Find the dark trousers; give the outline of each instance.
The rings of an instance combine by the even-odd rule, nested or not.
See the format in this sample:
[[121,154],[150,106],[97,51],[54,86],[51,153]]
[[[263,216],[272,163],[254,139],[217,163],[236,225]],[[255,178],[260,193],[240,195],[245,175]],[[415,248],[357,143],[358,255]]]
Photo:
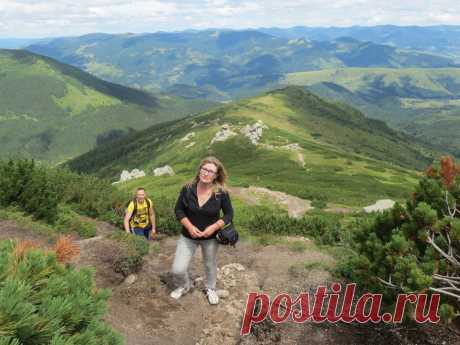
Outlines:
[[151,238],[152,226],[150,225],[146,228],[138,228],[136,227],[131,229],[132,233],[136,235],[144,236],[147,240],[150,240]]

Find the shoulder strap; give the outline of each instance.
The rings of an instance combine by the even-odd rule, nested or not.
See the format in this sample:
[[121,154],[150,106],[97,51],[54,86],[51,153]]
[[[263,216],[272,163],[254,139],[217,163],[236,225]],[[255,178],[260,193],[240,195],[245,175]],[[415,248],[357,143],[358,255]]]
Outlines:
[[134,208],[130,219],[133,219],[135,216],[137,212],[137,201],[135,197],[132,201],[134,206]]
[[149,199],[147,198],[145,199],[147,204],[148,218],[149,223],[150,221],[150,212],[151,204]]

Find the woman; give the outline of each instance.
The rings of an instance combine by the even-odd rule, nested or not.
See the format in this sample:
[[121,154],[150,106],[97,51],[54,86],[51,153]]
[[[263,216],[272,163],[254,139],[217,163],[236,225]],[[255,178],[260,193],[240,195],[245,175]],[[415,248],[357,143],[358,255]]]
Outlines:
[[[210,304],[217,304],[219,300],[216,290],[217,268],[216,258],[218,243],[215,238],[217,231],[232,221],[233,211],[230,198],[224,188],[227,175],[224,167],[220,161],[214,157],[208,157],[201,162],[197,173],[193,181],[182,188],[175,207],[176,218],[182,225],[182,232],[178,241],[171,273],[180,279],[180,286],[171,293],[171,297],[177,299],[189,291],[191,285],[188,270],[191,260],[197,247],[201,245],[206,275],[206,287],[205,292]],[[219,217],[222,209],[224,217]]]

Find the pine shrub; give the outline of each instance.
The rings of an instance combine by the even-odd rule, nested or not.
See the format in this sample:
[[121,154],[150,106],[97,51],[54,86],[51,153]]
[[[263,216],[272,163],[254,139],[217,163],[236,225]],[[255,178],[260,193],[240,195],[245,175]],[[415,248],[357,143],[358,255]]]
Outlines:
[[394,300],[396,293],[441,293],[443,304],[440,315],[445,319],[451,319],[454,315],[459,315],[460,305],[458,301],[460,297],[460,207],[458,203],[460,199],[460,180],[457,175],[460,171],[460,166],[456,166],[451,157],[442,157],[440,163],[429,167],[405,206],[396,203],[392,209],[357,222],[352,232],[350,242],[353,252],[341,265],[340,270],[345,277],[368,289],[381,292],[385,290],[388,300]]
[[108,290],[96,289],[92,280],[92,271],[88,269],[77,270],[59,263],[54,252],[45,252],[30,245],[21,245],[11,241],[0,241],[0,344],[5,345],[21,344],[26,345],[39,345],[43,344],[64,345],[117,345],[122,344],[122,338],[101,320],[106,311],[106,302],[110,294]]

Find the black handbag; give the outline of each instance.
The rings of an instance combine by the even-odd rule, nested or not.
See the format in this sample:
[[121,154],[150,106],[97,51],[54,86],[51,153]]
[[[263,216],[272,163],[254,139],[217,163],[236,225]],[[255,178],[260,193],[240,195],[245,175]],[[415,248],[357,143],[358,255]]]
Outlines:
[[225,245],[230,245],[234,246],[238,242],[239,236],[233,224],[234,223],[229,223],[219,230],[216,235],[216,239],[220,244]]

